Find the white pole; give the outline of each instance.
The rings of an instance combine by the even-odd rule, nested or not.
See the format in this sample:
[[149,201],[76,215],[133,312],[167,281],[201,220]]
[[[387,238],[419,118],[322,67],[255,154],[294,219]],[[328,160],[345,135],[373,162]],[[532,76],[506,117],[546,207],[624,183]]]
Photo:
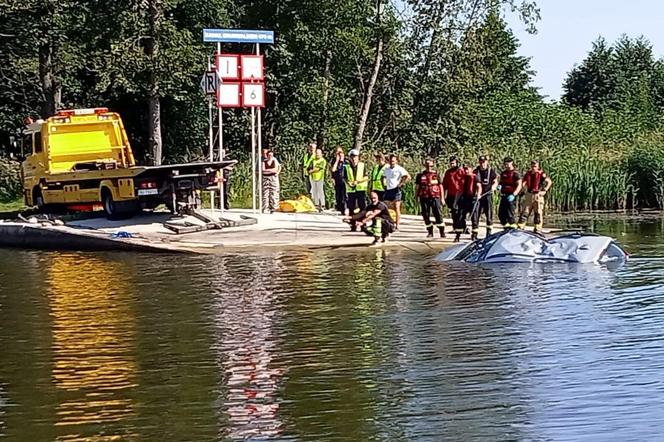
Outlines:
[[[257,159],[259,163],[258,181],[259,189],[258,189],[260,209],[260,213],[262,213],[262,200],[263,196],[262,181],[262,166],[261,162],[262,156],[262,109],[257,107],[257,138],[258,142]],[[260,51],[259,44],[256,44],[256,55],[260,55]]]
[[[251,109],[251,135],[252,157],[252,205],[253,213],[256,213],[256,142],[255,119],[255,109],[253,106]],[[258,203],[262,205],[262,201]]]
[[[212,98],[208,96],[208,106],[209,140],[209,160],[213,161],[214,147],[214,143],[213,136],[214,138],[213,129],[213,107]],[[215,192],[211,191],[209,195],[210,197],[210,208],[213,213],[215,209],[214,202],[215,196]],[[209,55],[208,57],[207,68],[208,72],[211,68],[211,60]]]
[[[218,109],[218,142],[219,156],[219,160],[222,161],[224,156],[223,151],[223,110],[220,106]],[[224,212],[224,191],[220,188],[220,209],[222,217]],[[217,43],[217,54],[221,54],[221,43]],[[222,180],[223,178],[223,170],[222,172]],[[214,159],[210,160],[214,162]],[[226,185],[224,184],[224,190]]]

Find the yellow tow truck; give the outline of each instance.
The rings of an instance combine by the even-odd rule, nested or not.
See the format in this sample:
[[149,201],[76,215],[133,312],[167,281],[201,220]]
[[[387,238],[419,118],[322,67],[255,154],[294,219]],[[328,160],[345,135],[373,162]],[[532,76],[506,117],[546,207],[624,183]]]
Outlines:
[[234,161],[203,162],[160,166],[137,166],[120,115],[101,107],[89,109],[63,110],[45,120],[27,121],[26,128],[23,132],[22,148],[27,150],[27,156],[22,164],[22,177],[24,198],[27,206],[37,206],[43,210],[57,206],[75,208],[101,204],[108,218],[115,219],[130,217],[140,209],[153,209],[163,203],[174,213],[187,213],[200,207],[200,190],[218,190],[223,169],[233,166]]

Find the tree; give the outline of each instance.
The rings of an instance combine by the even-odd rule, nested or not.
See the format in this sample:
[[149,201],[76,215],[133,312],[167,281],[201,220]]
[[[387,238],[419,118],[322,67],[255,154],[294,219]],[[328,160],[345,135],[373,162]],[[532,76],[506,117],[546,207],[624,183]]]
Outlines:
[[[519,5],[506,1],[477,1],[473,2],[428,0],[418,2],[414,5],[416,26],[411,38],[415,47],[411,59],[418,73],[412,94],[412,117],[408,131],[409,144],[433,154],[461,149],[466,139],[465,115],[478,99],[499,89],[506,89],[518,92],[527,88],[532,73],[529,68],[527,59],[517,55],[518,43],[500,15],[501,7],[518,8],[527,23],[532,24],[538,17],[538,11],[532,2],[524,2]],[[431,32],[424,26],[432,26]]]
[[[87,69],[93,73],[92,86],[99,99],[113,102],[116,106],[128,113],[134,113],[136,106],[147,106],[147,112],[135,116],[141,120],[129,123],[135,139],[141,140],[147,148],[147,157],[155,164],[160,164],[164,156],[164,149],[174,155],[191,150],[190,142],[192,138],[200,140],[199,146],[203,146],[205,133],[195,134],[186,133],[175,135],[177,128],[173,118],[169,118],[170,127],[162,125],[164,112],[181,111],[177,122],[200,120],[207,122],[206,104],[199,94],[198,80],[206,68],[206,59],[210,49],[202,43],[202,28],[225,26],[228,22],[226,1],[220,0],[207,1],[202,5],[192,0],[149,0],[145,9],[142,0],[124,0],[116,2],[98,2],[96,13],[87,17],[87,29],[97,29],[98,36],[90,38],[94,41]],[[162,148],[162,131],[166,132],[163,140],[169,140],[169,144]],[[191,96],[201,98],[191,101]]]
[[577,106],[584,110],[593,112],[598,116],[604,116],[608,111],[627,112],[636,116],[646,124],[653,119],[658,98],[658,66],[654,59],[650,43],[642,38],[632,39],[624,36],[611,47],[601,37],[593,43],[593,47],[581,64],[573,68],[564,82],[563,101],[572,106]]
[[78,65],[76,46],[72,45],[78,28],[78,18],[88,10],[84,5],[79,7],[71,1],[62,1],[46,0],[42,1],[30,0],[23,1],[9,0],[0,10],[1,26],[0,36],[3,40],[5,50],[1,51],[3,60],[3,74],[8,78],[14,77],[9,81],[12,90],[5,89],[6,94],[11,95],[12,91],[20,90],[24,93],[36,87],[39,94],[39,106],[25,109],[39,114],[43,117],[51,116],[62,106],[63,96],[62,85],[73,79],[66,68],[76,69]]

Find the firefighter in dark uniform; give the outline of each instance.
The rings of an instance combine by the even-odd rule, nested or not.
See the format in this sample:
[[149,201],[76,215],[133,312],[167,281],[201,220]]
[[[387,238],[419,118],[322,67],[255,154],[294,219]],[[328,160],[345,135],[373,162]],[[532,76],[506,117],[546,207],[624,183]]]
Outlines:
[[522,205],[519,219],[518,228],[524,229],[528,220],[530,213],[533,213],[534,232],[541,231],[543,223],[544,201],[544,197],[553,184],[550,178],[541,169],[538,161],[534,160],[531,163],[531,169],[525,173],[522,182],[526,192],[524,204]]
[[517,228],[516,219],[516,196],[520,193],[522,186],[521,177],[514,167],[512,158],[504,158],[504,169],[500,175],[499,187],[501,195],[499,206],[499,211],[498,216],[503,228],[510,229]]
[[428,233],[427,238],[433,238],[434,225],[431,221],[431,215],[433,215],[435,222],[435,227],[438,227],[441,239],[445,237],[444,224],[442,213],[442,205],[441,201],[443,193],[442,181],[438,172],[433,168],[434,164],[433,159],[426,159],[424,163],[425,170],[418,174],[415,181],[416,187],[416,194],[420,203],[421,213]]
[[476,196],[471,215],[472,230],[471,233],[471,239],[477,239],[479,231],[479,221],[483,213],[486,219],[486,236],[492,235],[493,215],[493,193],[496,189],[498,185],[498,175],[489,165],[487,156],[479,156],[479,164],[474,171],[476,178]]
[[467,219],[468,215],[471,215],[476,201],[476,177],[473,169],[469,166],[464,164],[463,169],[465,173],[462,197],[462,205],[463,215],[461,220],[461,224],[465,232],[467,233]]
[[446,204],[451,213],[453,224],[453,230],[456,235],[454,241],[458,242],[465,229],[463,204],[462,197],[466,174],[463,168],[459,167],[457,156],[452,156],[449,161],[449,167],[446,171],[443,178],[443,187]]

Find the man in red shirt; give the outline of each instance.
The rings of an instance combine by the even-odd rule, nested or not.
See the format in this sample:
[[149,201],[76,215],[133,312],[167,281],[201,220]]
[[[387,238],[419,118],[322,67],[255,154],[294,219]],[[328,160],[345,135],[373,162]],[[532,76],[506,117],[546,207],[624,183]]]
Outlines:
[[525,202],[521,209],[518,226],[521,230],[525,227],[531,212],[533,213],[534,232],[538,232],[542,229],[544,205],[544,197],[553,184],[552,181],[541,169],[538,161],[532,160],[530,170],[524,176],[522,180],[522,186],[526,189]]
[[431,215],[433,215],[435,222],[435,226],[438,227],[441,238],[445,238],[444,225],[442,214],[441,200],[443,193],[442,182],[439,174],[434,168],[434,163],[432,159],[426,159],[424,163],[425,170],[418,174],[415,181],[416,187],[416,194],[420,203],[421,213],[428,233],[426,238],[433,238],[434,225],[431,221]]
[[513,160],[509,157],[504,159],[504,169],[500,175],[498,188],[501,194],[498,213],[500,221],[504,229],[513,229],[517,227],[516,222],[516,197],[520,192],[522,188],[522,182],[519,174],[514,167]]
[[458,242],[465,229],[465,214],[463,208],[463,197],[466,174],[465,170],[459,166],[458,160],[456,156],[452,156],[449,161],[449,166],[444,175],[443,182],[443,186],[446,204],[451,213],[453,224],[453,230],[456,235],[454,241]]

